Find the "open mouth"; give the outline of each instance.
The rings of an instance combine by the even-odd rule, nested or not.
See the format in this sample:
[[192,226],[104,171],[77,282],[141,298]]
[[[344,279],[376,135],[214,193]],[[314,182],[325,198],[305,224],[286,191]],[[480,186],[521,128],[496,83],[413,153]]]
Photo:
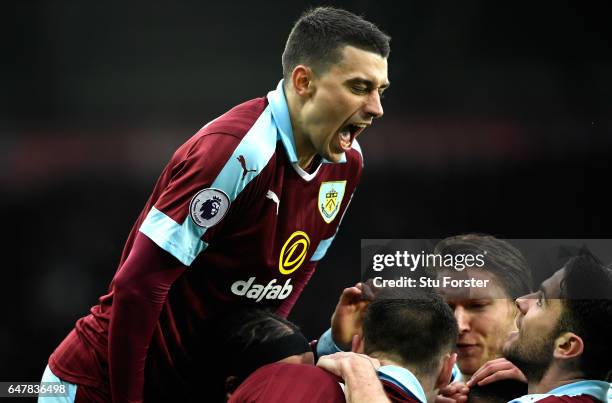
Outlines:
[[339,144],[343,151],[346,151],[350,149],[354,140],[367,126],[366,124],[357,124],[349,123],[343,127],[339,132]]

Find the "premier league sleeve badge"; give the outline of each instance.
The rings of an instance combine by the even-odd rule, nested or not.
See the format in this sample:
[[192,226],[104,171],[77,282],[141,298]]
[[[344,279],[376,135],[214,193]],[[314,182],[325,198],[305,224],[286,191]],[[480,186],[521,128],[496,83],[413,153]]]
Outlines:
[[190,215],[195,224],[204,228],[208,228],[216,225],[225,216],[230,205],[230,200],[226,193],[221,190],[213,188],[208,188],[200,191],[193,197],[190,203]]

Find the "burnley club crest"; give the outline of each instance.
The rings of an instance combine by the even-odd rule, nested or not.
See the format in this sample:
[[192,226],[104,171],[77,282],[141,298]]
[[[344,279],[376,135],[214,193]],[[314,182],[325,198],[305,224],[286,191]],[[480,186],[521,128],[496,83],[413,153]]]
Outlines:
[[340,207],[345,191],[346,181],[332,181],[330,182],[323,182],[320,187],[318,199],[318,209],[323,219],[327,224],[334,220],[340,209]]

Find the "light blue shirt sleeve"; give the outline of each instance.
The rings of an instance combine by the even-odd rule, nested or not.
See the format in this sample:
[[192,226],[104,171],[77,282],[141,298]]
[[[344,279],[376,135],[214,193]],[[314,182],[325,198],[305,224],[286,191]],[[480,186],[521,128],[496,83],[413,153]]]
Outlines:
[[337,346],[333,340],[331,332],[331,328],[322,334],[317,343],[316,351],[318,357],[344,351]]

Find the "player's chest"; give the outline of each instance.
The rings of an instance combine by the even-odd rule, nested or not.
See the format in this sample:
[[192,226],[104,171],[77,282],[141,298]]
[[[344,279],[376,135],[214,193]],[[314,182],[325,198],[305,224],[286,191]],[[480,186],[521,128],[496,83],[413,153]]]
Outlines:
[[350,179],[340,173],[324,171],[307,181],[295,172],[286,170],[267,177],[265,181],[254,183],[252,189],[247,189],[244,200],[240,201],[239,211],[232,221],[232,229],[226,234],[240,250],[249,251],[251,258],[267,265],[292,267],[300,261],[311,259],[321,241],[334,235],[338,226],[342,212],[350,196]]

